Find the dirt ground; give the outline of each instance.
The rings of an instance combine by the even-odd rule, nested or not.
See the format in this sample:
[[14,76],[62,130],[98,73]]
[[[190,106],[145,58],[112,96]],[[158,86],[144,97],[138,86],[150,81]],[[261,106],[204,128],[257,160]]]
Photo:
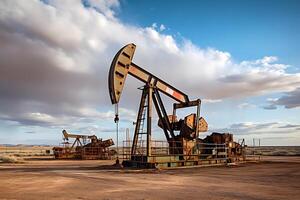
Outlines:
[[272,199],[294,199],[292,200],[300,199],[300,157],[266,157],[261,163],[249,163],[236,166],[224,167],[210,167],[164,170],[125,170],[107,169],[106,165],[112,164],[112,161],[73,161],[39,160],[27,161],[21,164],[0,164],[0,199],[26,199],[30,200],[53,199],[168,199],[197,199],[214,200],[241,199],[245,200]]

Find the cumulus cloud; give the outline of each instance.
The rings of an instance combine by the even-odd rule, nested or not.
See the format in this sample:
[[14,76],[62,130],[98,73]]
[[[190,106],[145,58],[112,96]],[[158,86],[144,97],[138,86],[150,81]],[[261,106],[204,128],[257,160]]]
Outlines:
[[264,109],[277,109],[277,106],[283,106],[288,109],[300,107],[300,88],[298,88],[290,92],[286,92],[282,97],[274,99],[267,99],[269,105],[264,106]]
[[242,123],[238,123],[232,124],[228,127],[226,128],[212,129],[213,131],[220,132],[230,132],[235,134],[236,135],[246,135],[250,136],[257,135],[261,137],[265,135],[281,134],[287,136],[291,134],[299,134],[299,130],[300,124],[293,124],[281,122],[272,122],[260,123],[248,122],[244,122]]
[[238,91],[244,89],[240,95],[249,95],[262,94],[272,92],[291,91],[295,89],[300,83],[300,74],[289,74],[284,70],[289,66],[283,64],[273,63],[279,59],[276,57],[266,57],[253,61],[245,61],[241,62],[238,66],[237,72],[227,75],[223,76],[220,80],[230,86],[233,91]]
[[244,138],[247,145],[253,145],[253,141],[258,146],[258,142],[262,145],[299,145],[299,136],[300,124],[285,122],[278,122],[272,121],[270,122],[250,122],[234,123],[223,128],[218,128],[210,127],[210,131],[214,132],[227,133],[233,133],[235,140],[240,142]]
[[162,24],[161,24],[159,30],[161,31],[163,31],[167,28]]
[[239,109],[244,109],[255,108],[256,106],[256,105],[245,102],[240,104],[237,106]]
[[276,105],[282,105],[286,107],[284,108],[293,108],[300,107],[300,88],[298,88],[290,92],[285,93],[285,95],[281,97],[276,101],[275,102]]
[[[134,62],[140,65],[188,94],[193,98],[205,98],[212,102],[219,102],[225,98],[246,97],[274,92],[291,91],[300,86],[300,74],[290,74],[286,72],[287,65],[278,63],[278,57],[268,56],[252,61],[235,62],[230,53],[211,48],[200,48],[187,39],[177,42],[172,35],[164,34],[165,25],[154,24],[149,27],[140,27],[123,23],[116,15],[116,10],[121,9],[118,0],[110,1],[106,0],[64,1],[19,1],[5,0],[0,2],[0,41],[1,45],[0,54],[0,118],[4,120],[16,121],[24,125],[31,125],[46,126],[86,120],[113,118],[108,94],[107,83],[108,68],[115,53],[124,45],[132,42],[137,44]],[[128,109],[122,111],[128,121],[133,120],[135,113],[130,110],[137,107],[136,100],[140,94],[136,91],[137,83],[132,84],[133,80],[128,80],[122,100]]]
[[222,102],[222,99],[202,99],[202,102],[205,103],[218,103]]
[[263,106],[264,109],[269,110],[276,110],[277,108],[277,106],[270,104],[272,105],[269,105]]

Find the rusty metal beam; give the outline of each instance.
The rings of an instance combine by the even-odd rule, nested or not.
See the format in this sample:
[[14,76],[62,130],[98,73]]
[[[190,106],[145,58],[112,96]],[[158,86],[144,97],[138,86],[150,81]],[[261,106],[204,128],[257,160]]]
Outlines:
[[155,83],[153,86],[166,95],[181,103],[186,103],[190,101],[187,95],[154,75],[140,67],[134,63],[132,61],[136,46],[133,44],[129,44],[120,49],[119,51],[115,56],[111,64],[108,78],[109,92],[112,104],[115,104],[119,102],[121,94],[123,90],[124,84],[126,80],[127,75],[129,74],[143,82],[147,84]]

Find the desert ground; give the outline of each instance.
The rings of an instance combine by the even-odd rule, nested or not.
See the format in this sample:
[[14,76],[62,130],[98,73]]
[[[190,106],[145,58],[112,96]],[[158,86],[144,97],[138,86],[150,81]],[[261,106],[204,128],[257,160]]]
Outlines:
[[18,164],[6,163],[0,164],[0,199],[22,199],[26,200],[55,199],[171,199],[199,199],[214,200],[241,199],[245,200],[272,199],[289,199],[293,200],[300,199],[300,157],[296,156],[289,157],[285,156],[278,157],[270,156],[271,157],[264,156],[260,162],[218,167],[206,167],[160,170],[143,170],[121,169],[114,169],[111,165],[114,161],[98,161],[100,160],[87,161],[55,160],[51,159],[47,160],[31,159]]

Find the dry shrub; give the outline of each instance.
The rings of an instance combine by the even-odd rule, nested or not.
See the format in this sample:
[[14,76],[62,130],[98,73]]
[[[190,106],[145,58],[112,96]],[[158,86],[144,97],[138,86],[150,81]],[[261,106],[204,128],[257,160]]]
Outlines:
[[16,156],[2,155],[0,157],[0,164],[1,162],[4,163],[22,163],[23,161],[23,159],[15,157]]

